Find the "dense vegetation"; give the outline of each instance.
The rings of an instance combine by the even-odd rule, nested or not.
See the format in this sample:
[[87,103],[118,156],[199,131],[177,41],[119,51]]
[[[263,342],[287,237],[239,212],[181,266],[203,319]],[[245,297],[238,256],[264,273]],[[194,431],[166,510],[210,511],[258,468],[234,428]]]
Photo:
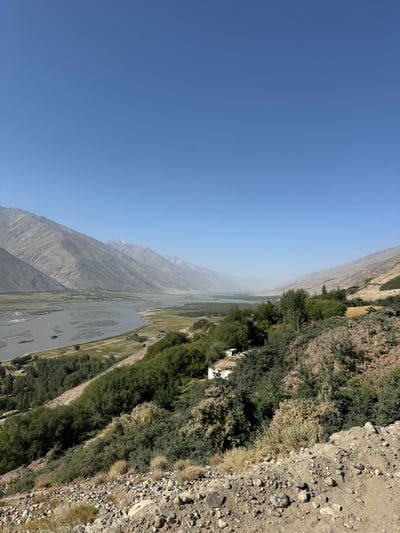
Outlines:
[[107,368],[115,362],[112,356],[106,359],[102,359],[85,354],[80,355],[67,355],[55,358],[47,358],[32,357],[31,355],[18,357],[13,360],[10,368],[0,364],[0,413],[11,410],[25,410],[41,405],[65,391],[94,376]]
[[400,276],[396,276],[380,286],[380,291],[391,290],[400,288]]
[[[343,316],[346,309],[343,291],[323,292],[319,296],[310,298],[303,290],[286,292],[277,304],[269,302],[250,308],[234,307],[218,322],[203,317],[194,324],[191,335],[174,332],[167,333],[160,341],[149,348],[145,357],[133,366],[116,369],[94,381],[73,405],[54,409],[38,408],[7,420],[0,430],[0,471],[4,472],[46,454],[50,460],[48,468],[54,482],[65,482],[79,476],[90,476],[107,469],[118,459],[125,459],[138,470],[146,471],[153,456],[163,453],[171,463],[181,457],[204,463],[211,455],[234,447],[251,445],[266,431],[269,445],[284,448],[284,429],[289,424],[298,428],[295,442],[301,444],[315,430],[316,438],[323,438],[331,432],[370,420],[382,424],[393,422],[400,414],[400,366],[396,355],[400,340],[400,319],[386,309],[349,320]],[[228,380],[205,381],[207,366],[222,357],[226,348],[236,348],[244,353]],[[82,446],[90,436],[91,441]]]

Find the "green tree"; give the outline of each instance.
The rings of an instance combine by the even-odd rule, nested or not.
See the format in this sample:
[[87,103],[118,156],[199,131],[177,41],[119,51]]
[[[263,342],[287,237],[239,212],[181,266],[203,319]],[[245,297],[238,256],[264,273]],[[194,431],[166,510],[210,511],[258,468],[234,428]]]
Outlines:
[[306,302],[308,295],[306,291],[302,289],[291,289],[285,292],[284,292],[280,300],[280,309],[284,322],[291,327],[298,331],[303,323],[307,320]]

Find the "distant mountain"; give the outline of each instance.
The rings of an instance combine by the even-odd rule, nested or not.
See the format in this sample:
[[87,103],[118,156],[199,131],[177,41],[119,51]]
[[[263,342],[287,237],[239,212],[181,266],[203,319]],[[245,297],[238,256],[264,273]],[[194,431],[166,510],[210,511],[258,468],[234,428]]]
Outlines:
[[106,242],[111,247],[125,254],[129,257],[144,264],[154,272],[152,279],[162,286],[173,290],[212,292],[225,290],[230,291],[238,288],[233,281],[229,280],[224,276],[211,270],[191,264],[179,258],[159,254],[147,247],[133,244],[120,240]]
[[153,291],[159,289],[151,280],[145,266],[138,263],[95,239],[87,236],[47,219],[22,210],[10,208],[0,208],[0,245],[17,258],[24,261],[68,288],[85,290],[89,289],[127,291]]
[[[395,265],[400,265],[400,247],[394,247],[389,249],[383,250],[342,265],[322,271],[316,272],[276,289],[272,293],[276,294],[292,288],[302,288],[306,290],[311,294],[320,292],[323,285],[328,289],[358,287],[361,289],[367,286],[374,286],[379,288],[379,278],[377,282],[373,281],[382,276],[383,283],[396,276],[397,269]],[[379,297],[386,297],[387,293],[381,291]],[[357,291],[354,296],[358,295]]]
[[33,267],[10,254],[2,248],[0,248],[0,293],[29,292],[39,292],[63,290],[63,286],[42,273]]
[[[132,249],[123,249],[117,244],[111,246],[45,218],[20,209],[0,207],[0,246],[13,256],[26,263],[65,288],[83,290],[100,290],[150,292],[177,291],[207,291],[226,290],[228,285],[222,276],[192,265],[192,278],[189,274],[190,268],[174,268],[172,262],[148,249],[138,247],[135,254]],[[7,274],[0,271],[2,277]]]

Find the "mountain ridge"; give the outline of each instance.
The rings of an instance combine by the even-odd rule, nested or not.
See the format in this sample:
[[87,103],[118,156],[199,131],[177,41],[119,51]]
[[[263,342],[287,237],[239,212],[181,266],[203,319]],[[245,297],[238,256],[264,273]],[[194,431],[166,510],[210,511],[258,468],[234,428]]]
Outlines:
[[[310,274],[296,279],[284,285],[278,287],[267,293],[270,294],[280,294],[289,289],[297,289],[301,288],[312,294],[320,293],[323,285],[329,290],[339,288],[344,289],[357,288],[360,290],[372,282],[377,278],[388,273],[400,263],[400,246],[396,246],[366,255],[362,257],[335,267],[314,272]],[[358,290],[355,290],[353,297],[358,296]],[[381,292],[379,297],[385,297],[385,293]],[[378,297],[374,293],[375,300]]]
[[[44,217],[20,209],[0,207],[0,247],[16,258],[26,263],[64,288],[76,290],[107,290],[125,292],[188,292],[192,291],[209,292],[232,289],[233,285],[226,281],[222,275],[197,267],[192,268],[191,273],[187,267],[186,273],[158,254],[147,248],[147,258],[143,252],[139,258],[100,241]],[[164,272],[156,266],[155,256],[160,264],[169,265],[170,272]],[[23,290],[25,283],[23,278],[18,285],[15,281],[15,290]]]

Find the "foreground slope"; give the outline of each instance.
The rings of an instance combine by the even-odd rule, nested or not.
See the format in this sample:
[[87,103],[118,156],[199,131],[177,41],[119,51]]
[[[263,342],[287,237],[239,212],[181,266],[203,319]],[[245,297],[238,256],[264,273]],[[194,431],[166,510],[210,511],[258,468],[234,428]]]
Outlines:
[[[400,497],[400,469],[398,453],[400,448],[400,421],[386,427],[379,427],[369,424],[332,435],[329,441],[276,460],[266,456],[262,462],[247,468],[241,475],[225,472],[217,467],[207,467],[185,482],[178,472],[163,472],[156,481],[154,476],[129,473],[100,481],[90,480],[57,488],[37,490],[27,495],[4,498],[0,501],[0,526],[5,533],[38,531],[42,529],[61,530],[62,525],[69,531],[93,532],[110,531],[146,533],[150,531],[223,531],[253,533],[264,531],[309,533],[310,530],[322,533],[353,531],[367,533],[400,531],[400,515],[398,504]],[[94,522],[84,524],[84,519],[79,520],[79,509],[83,513],[83,509],[90,510]]]

